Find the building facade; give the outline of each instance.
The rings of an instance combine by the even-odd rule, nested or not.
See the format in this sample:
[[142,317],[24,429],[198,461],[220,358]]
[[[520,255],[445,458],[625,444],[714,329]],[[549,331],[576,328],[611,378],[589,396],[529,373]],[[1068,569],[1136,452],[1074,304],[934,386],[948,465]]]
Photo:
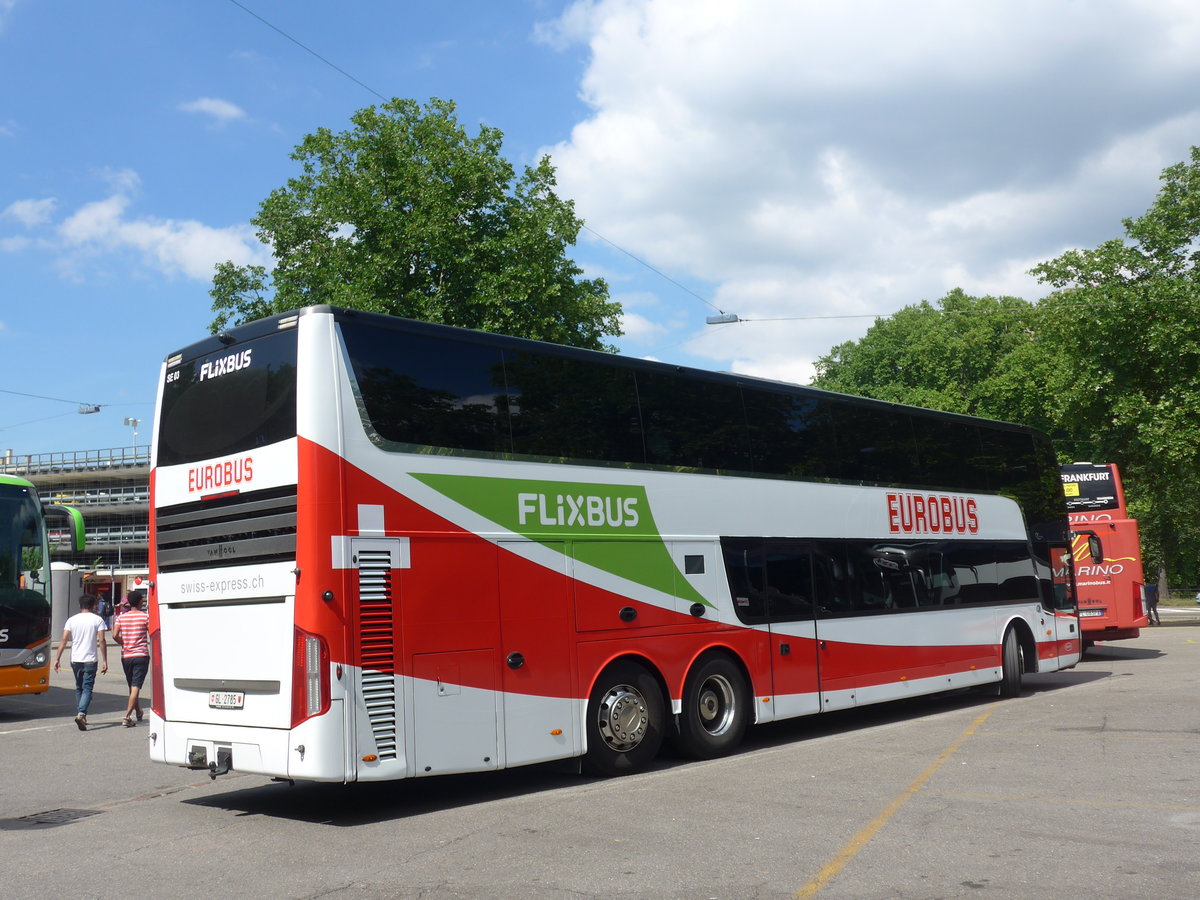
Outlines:
[[144,586],[148,571],[150,447],[145,446],[110,449],[19,455],[7,450],[0,464],[0,473],[22,477],[34,483],[44,503],[69,505],[79,509],[84,517],[87,539],[85,551],[73,553],[64,542],[52,547],[52,561],[74,564],[83,576],[84,590],[99,597],[120,599],[130,590]]

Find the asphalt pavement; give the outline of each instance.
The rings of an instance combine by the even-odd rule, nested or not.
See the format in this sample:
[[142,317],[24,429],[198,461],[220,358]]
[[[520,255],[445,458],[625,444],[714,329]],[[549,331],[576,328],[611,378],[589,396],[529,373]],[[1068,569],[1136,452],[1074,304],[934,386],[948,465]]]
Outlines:
[[1175,624],[1196,611],[1163,607],[1164,626],[1148,628],[1136,640],[1098,644],[1074,670],[1027,677],[1022,695],[1009,701],[964,691],[752,728],[741,751],[725,759],[693,763],[665,756],[645,774],[610,780],[588,779],[554,766],[372,785],[284,785],[237,773],[217,778],[147,761],[148,727],[121,728],[125,684],[119,670],[101,678],[87,733],[74,728],[70,672],[59,672],[46,696],[0,699],[0,858],[5,864],[0,897],[111,897],[382,898],[578,900],[582,898],[839,898],[845,900],[952,898],[1194,898],[1200,888],[1200,624]]

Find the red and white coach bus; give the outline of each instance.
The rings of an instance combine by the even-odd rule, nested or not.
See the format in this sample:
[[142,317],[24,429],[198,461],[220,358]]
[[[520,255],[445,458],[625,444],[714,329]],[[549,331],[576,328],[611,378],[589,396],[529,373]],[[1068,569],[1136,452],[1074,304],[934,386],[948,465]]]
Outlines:
[[[1111,463],[1074,462],[1060,467],[1069,518],[1074,535],[1074,573],[1077,590],[1081,629],[1086,647],[1094,642],[1136,638],[1149,623],[1137,521],[1128,516],[1120,473],[1117,464]],[[1093,559],[1087,540],[1093,535],[1100,537],[1103,548],[1103,559]]]
[[577,756],[599,775],[639,771],[666,739],[694,757],[716,757],[737,747],[746,725],[977,685],[1016,695],[1024,674],[1073,667],[1082,653],[1069,566],[1070,540],[1057,464],[1046,437],[1027,428],[856,398],[805,388],[318,305],[238,327],[172,354],[163,365],[154,440],[151,578],[153,658],[152,759],[220,774],[231,769],[281,778],[345,782],[488,770]]

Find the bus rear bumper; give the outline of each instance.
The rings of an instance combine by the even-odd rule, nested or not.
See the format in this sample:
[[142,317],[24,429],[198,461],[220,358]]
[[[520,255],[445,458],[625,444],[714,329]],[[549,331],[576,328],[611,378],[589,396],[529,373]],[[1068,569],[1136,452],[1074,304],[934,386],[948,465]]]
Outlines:
[[326,716],[308,721],[293,729],[283,729],[163,720],[151,712],[150,721],[150,757],[152,761],[208,772],[214,776],[228,772],[264,775],[272,778],[340,782],[346,781],[344,757],[340,729],[332,728],[333,720]]

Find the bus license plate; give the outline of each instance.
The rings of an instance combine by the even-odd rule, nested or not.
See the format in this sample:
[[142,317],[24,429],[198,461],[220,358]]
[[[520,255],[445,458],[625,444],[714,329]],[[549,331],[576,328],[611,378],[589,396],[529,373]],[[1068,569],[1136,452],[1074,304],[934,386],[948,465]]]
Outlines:
[[1091,609],[1081,609],[1079,613],[1080,617],[1100,617],[1105,615],[1107,609],[1099,608],[1095,608]]
[[209,693],[208,705],[212,708],[221,709],[242,709],[244,705],[244,692],[224,692],[217,691]]

